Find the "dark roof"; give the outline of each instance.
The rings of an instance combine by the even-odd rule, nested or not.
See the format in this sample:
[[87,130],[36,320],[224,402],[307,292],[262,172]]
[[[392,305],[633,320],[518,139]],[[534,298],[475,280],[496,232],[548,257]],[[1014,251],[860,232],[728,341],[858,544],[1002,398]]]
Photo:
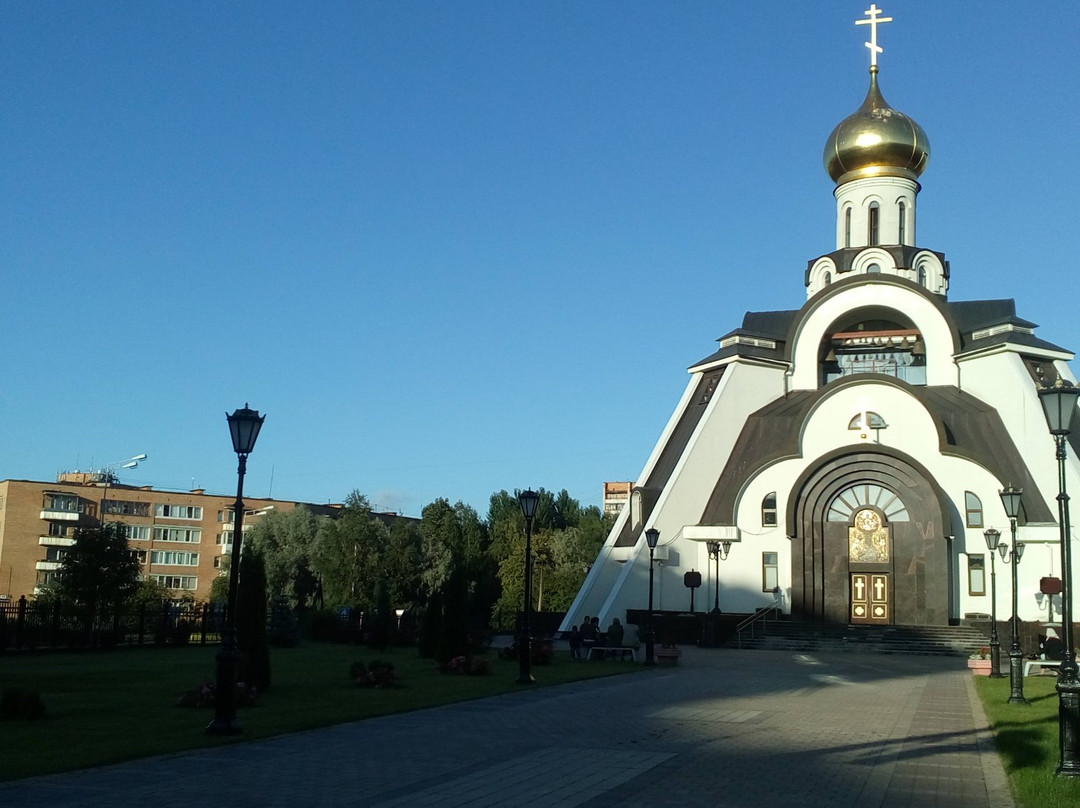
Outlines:
[[[781,458],[799,456],[798,438],[803,424],[811,409],[825,394],[834,391],[838,385],[856,384],[871,381],[896,385],[908,390],[927,407],[938,429],[940,452],[968,459],[989,469],[999,480],[1010,481],[1036,495],[1024,498],[1027,522],[1053,522],[1054,518],[1046,504],[1021,454],[1009,435],[997,411],[976,397],[951,387],[920,387],[908,385],[891,377],[863,374],[842,379],[820,390],[796,391],[767,405],[749,417],[718,480],[701,518],[701,524],[734,524],[735,501],[743,483],[766,466]],[[859,451],[862,445],[852,445],[852,451]]]
[[[663,448],[661,454],[643,486],[634,489],[640,493],[644,514],[634,521],[644,525],[660,493],[667,485],[676,466],[699,423],[724,371],[724,367],[703,374],[689,402]],[[628,519],[615,543],[616,546],[633,546],[638,539],[633,525]]]
[[920,247],[904,245],[876,245],[872,247],[865,246],[839,249],[814,258],[807,262],[807,268],[804,274],[804,285],[810,285],[810,275],[813,265],[822,258],[829,257],[837,268],[838,275],[851,272],[856,257],[868,249],[880,249],[891,255],[895,264],[899,268],[911,268],[916,254],[927,252],[937,256],[942,265],[945,278],[950,278],[950,266],[943,253]]
[[799,313],[796,309],[784,311],[745,312],[742,325],[719,338],[718,342],[736,336],[777,341],[777,348],[771,349],[766,347],[737,343],[726,346],[690,366],[696,367],[733,356],[764,359],[783,359],[785,340],[793,322]]
[[[1038,327],[1036,323],[1016,316],[1014,299],[964,301],[947,304],[947,311],[961,338],[961,353],[1007,344],[1056,352],[1073,353],[1067,349],[1044,340],[1028,332]],[[1004,331],[978,339],[973,339],[973,332],[999,325],[1011,325],[1020,330]]]

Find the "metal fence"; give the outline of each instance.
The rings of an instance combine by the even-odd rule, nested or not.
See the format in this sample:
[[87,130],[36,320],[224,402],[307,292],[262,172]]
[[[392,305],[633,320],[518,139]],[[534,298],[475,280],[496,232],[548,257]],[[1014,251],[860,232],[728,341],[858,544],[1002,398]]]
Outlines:
[[16,602],[0,604],[0,651],[59,648],[101,648],[122,645],[179,645],[192,643],[203,644],[219,642],[224,609],[213,604],[180,603],[143,604],[133,607],[99,609],[92,617],[81,607],[66,603],[29,601],[24,596]]

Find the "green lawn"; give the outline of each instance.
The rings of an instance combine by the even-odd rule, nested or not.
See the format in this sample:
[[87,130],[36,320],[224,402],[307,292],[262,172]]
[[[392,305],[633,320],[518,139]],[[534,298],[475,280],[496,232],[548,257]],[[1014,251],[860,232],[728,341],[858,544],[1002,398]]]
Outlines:
[[[29,654],[0,654],[0,689],[19,687],[38,691],[46,702],[46,718],[36,721],[7,721],[0,725],[0,781],[99,765],[140,757],[254,739],[519,690],[517,661],[498,660],[493,650],[488,654],[493,672],[485,677],[438,674],[431,660],[420,659],[413,648],[374,653],[362,647],[308,642],[294,649],[272,649],[273,686],[259,697],[259,705],[238,711],[245,733],[237,738],[208,737],[203,730],[213,717],[213,710],[175,707],[180,694],[214,678],[214,646],[147,649],[121,649],[105,652]],[[641,666],[615,662],[572,662],[564,651],[549,666],[533,666],[537,687],[588,678],[640,670]],[[391,689],[359,688],[347,675],[352,662],[383,659],[394,664],[400,687]]]
[[1059,745],[1058,700],[1054,676],[1027,677],[1024,681],[1024,693],[1030,704],[1007,704],[1010,691],[1009,677],[1001,679],[976,677],[976,686],[994,732],[996,744],[1018,804],[1024,808],[1041,808],[1045,806],[1070,806],[1080,804],[1080,779],[1058,778],[1053,775],[1060,758]]

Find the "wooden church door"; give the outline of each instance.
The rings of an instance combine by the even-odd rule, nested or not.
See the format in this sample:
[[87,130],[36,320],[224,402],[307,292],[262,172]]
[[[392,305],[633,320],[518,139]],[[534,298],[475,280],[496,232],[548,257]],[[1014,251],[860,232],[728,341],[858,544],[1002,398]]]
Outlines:
[[850,606],[849,619],[852,623],[879,624],[888,624],[892,623],[891,596],[891,538],[889,526],[884,524],[881,514],[873,508],[865,507],[857,511],[848,532],[848,558],[850,573]]

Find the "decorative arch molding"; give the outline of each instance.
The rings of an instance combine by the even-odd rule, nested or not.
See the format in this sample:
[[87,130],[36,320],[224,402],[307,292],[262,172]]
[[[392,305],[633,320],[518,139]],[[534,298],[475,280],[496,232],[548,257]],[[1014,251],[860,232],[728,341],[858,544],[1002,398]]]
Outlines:
[[855,273],[866,273],[871,264],[877,264],[883,273],[897,274],[897,266],[892,254],[888,251],[879,247],[870,247],[860,252],[853,262],[852,268]]
[[912,281],[883,274],[868,282],[865,276],[845,279],[832,284],[820,294],[809,300],[793,324],[786,343],[792,365],[791,390],[810,390],[819,388],[819,353],[822,342],[828,337],[838,321],[857,317],[860,310],[890,313],[900,322],[910,322],[919,332],[926,346],[926,384],[952,386],[956,384],[957,370],[952,356],[959,350],[957,336],[943,308],[943,302]]
[[831,256],[823,256],[814,263],[809,273],[809,286],[808,293],[811,295],[824,289],[832,283],[839,273],[839,269]]
[[924,250],[917,253],[911,262],[914,273],[914,278],[918,283],[925,273],[925,279],[920,282],[926,289],[935,294],[944,295],[948,288],[948,276],[946,269],[938,255],[928,250]]
[[[828,518],[838,496],[867,485],[877,500],[891,502],[890,495],[903,502],[903,515],[890,508],[899,518],[887,522],[893,535],[893,551],[888,563],[877,571],[891,577],[894,600],[894,622],[913,625],[946,625],[949,618],[949,555],[945,532],[950,523],[948,499],[927,469],[915,459],[892,448],[865,446],[853,451],[849,446],[820,457],[794,483],[787,498],[786,515],[792,546],[792,609],[806,618],[830,622],[848,622],[852,563],[848,556],[848,524],[836,518]],[[881,510],[887,521],[889,512]]]

